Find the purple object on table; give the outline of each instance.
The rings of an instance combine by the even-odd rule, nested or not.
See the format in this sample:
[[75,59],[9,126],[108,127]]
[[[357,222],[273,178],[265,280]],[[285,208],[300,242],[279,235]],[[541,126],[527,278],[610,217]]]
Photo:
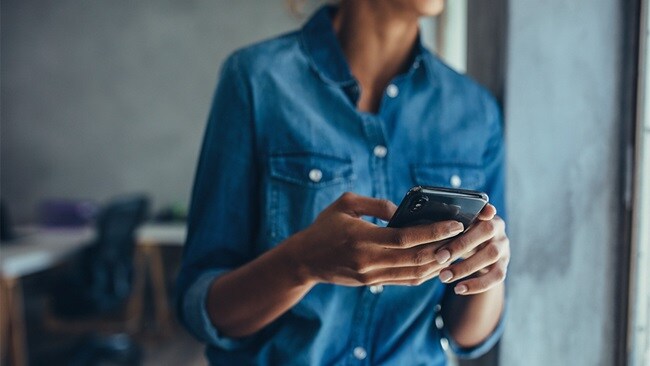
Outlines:
[[56,199],[48,199],[41,202],[39,206],[39,216],[41,225],[47,227],[80,227],[89,225],[94,218],[98,210],[98,206],[94,202],[86,200]]

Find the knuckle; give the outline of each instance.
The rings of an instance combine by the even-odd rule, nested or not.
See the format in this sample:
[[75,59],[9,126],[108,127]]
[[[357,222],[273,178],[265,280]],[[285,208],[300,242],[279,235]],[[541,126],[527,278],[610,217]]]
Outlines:
[[429,270],[428,266],[419,266],[415,268],[414,272],[414,276],[418,279],[422,279],[427,277],[429,273]]
[[349,268],[357,272],[362,269],[363,269],[365,260],[364,256],[362,255],[362,251],[357,248],[353,243],[348,250],[347,263]]
[[482,222],[482,225],[485,231],[491,236],[492,236],[495,234],[496,230],[496,225],[493,220],[489,220],[491,221],[486,221]]
[[418,279],[412,279],[408,281],[408,284],[411,286],[418,286],[420,284],[420,280]]
[[385,199],[381,199],[379,202],[379,204],[382,210],[388,212],[392,210],[393,204],[389,200]]
[[430,253],[431,251],[430,250],[418,249],[413,256],[413,263],[416,265],[421,265],[429,262]]
[[445,233],[447,231],[445,230],[446,226],[441,223],[437,223],[433,225],[433,233],[434,239],[442,238]]
[[472,287],[468,286],[468,288],[471,288],[476,291],[483,291],[489,288],[489,281],[484,277],[480,277],[476,279],[475,279]]
[[468,236],[463,236],[458,239],[457,244],[456,246],[450,246],[449,250],[452,255],[452,258],[458,251],[464,252],[471,246],[472,242]]
[[496,215],[495,215],[493,219],[493,221],[499,225],[499,227],[504,227],[505,229],[505,222],[500,216]]
[[496,246],[493,242],[485,247],[486,253],[488,257],[492,260],[496,260],[500,258],[501,254],[501,250],[497,244]]
[[361,273],[357,273],[355,277],[358,282],[362,284],[369,284],[371,280],[371,276],[367,275],[369,274]]
[[496,279],[500,282],[502,282],[506,277],[506,271],[501,267],[497,267],[492,271],[494,271],[494,275]]
[[403,247],[407,245],[407,237],[405,233],[401,230],[396,230],[392,235],[391,242],[392,240],[393,244],[399,247]]
[[510,241],[507,237],[503,239],[503,245],[505,253],[504,252],[504,257],[508,257],[509,259],[510,253]]
[[469,274],[471,270],[468,266],[465,261],[463,261],[453,266],[450,266],[447,270],[451,271],[455,278],[462,278]]
[[350,207],[355,197],[354,193],[350,192],[346,192],[342,194],[339,199],[340,203],[345,207]]
[[352,261],[350,267],[354,272],[360,273],[364,272],[366,268],[366,264],[364,259],[363,259],[359,256],[355,256]]

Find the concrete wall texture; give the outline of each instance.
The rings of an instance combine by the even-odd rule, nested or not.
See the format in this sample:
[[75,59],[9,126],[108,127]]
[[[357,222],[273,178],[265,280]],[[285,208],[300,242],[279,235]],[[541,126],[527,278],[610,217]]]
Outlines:
[[[161,0],[90,2],[63,0],[54,2],[5,0],[2,4],[1,105],[1,190],[19,220],[33,217],[35,205],[42,197],[86,197],[104,199],[121,192],[137,190],[149,192],[158,203],[187,202],[206,116],[220,63],[234,48],[296,27],[301,23],[287,14],[283,1]],[[610,365],[613,359],[613,263],[615,255],[618,168],[617,134],[620,28],[618,2],[614,0],[519,0],[510,2],[506,103],[507,139],[509,146],[509,228],[514,256],[509,277],[509,319],[500,354],[503,365]]]
[[612,0],[518,0],[509,2],[508,63],[506,77],[506,118],[509,153],[509,225],[513,256],[509,274],[510,308],[507,331],[502,342],[501,359],[503,365],[613,365],[614,303],[616,245],[620,239],[616,231],[618,209],[621,195],[618,188],[620,174],[619,155],[619,99],[621,28],[619,2]]
[[103,200],[120,193],[135,191],[147,191],[158,205],[188,201],[202,135],[219,68],[224,58],[235,48],[297,27],[302,22],[289,15],[284,0],[260,1],[192,0],[92,1],[62,0],[58,1],[3,0],[1,26],[1,121],[1,190],[16,219],[20,221],[34,217],[38,201],[45,197],[89,198]]

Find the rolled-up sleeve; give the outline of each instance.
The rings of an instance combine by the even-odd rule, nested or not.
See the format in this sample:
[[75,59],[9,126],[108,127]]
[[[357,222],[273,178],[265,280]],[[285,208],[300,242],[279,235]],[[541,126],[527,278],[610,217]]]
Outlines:
[[493,348],[502,336],[504,330],[507,311],[507,304],[504,302],[504,307],[497,325],[488,337],[487,337],[480,343],[472,347],[463,347],[456,343],[452,335],[451,335],[448,327],[442,327],[443,336],[447,341],[451,350],[458,358],[465,359],[473,359],[482,356]]
[[180,320],[199,340],[218,347],[229,349],[244,344],[246,340],[234,340],[221,336],[210,320],[206,306],[206,301],[212,282],[218,277],[252,260],[252,249],[256,234],[254,230],[258,217],[255,205],[257,192],[257,169],[255,155],[255,137],[251,105],[250,88],[241,69],[239,57],[236,52],[224,63],[208,120],[195,178],[188,221],[188,234],[184,248],[183,259],[177,281],[177,309]]

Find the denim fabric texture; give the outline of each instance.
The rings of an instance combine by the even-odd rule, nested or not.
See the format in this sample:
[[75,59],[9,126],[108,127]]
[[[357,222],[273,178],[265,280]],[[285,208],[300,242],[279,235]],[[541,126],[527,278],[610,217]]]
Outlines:
[[179,318],[194,335],[207,344],[207,357],[213,365],[444,365],[447,360],[440,342],[446,342],[459,357],[474,357],[487,351],[498,339],[503,329],[503,322],[485,342],[469,350],[458,346],[448,336],[447,328],[437,319],[442,300],[451,290],[436,278],[419,286],[349,287],[327,284],[316,285],[295,307],[255,335],[242,339],[225,338],[209,321],[205,303],[208,289],[213,279],[254,259],[312,223],[317,215],[346,191],[390,200],[398,204],[412,185],[450,186],[485,191],[504,218],[504,151],[500,111],[491,95],[470,79],[450,69],[418,42],[408,70],[394,79],[384,93],[378,114],[365,113],[355,109],[361,88],[351,74],[330,22],[336,7],[322,7],[300,30],[235,51],[223,65],[208,121],[196,175],[191,204],[188,235],[177,287]]

